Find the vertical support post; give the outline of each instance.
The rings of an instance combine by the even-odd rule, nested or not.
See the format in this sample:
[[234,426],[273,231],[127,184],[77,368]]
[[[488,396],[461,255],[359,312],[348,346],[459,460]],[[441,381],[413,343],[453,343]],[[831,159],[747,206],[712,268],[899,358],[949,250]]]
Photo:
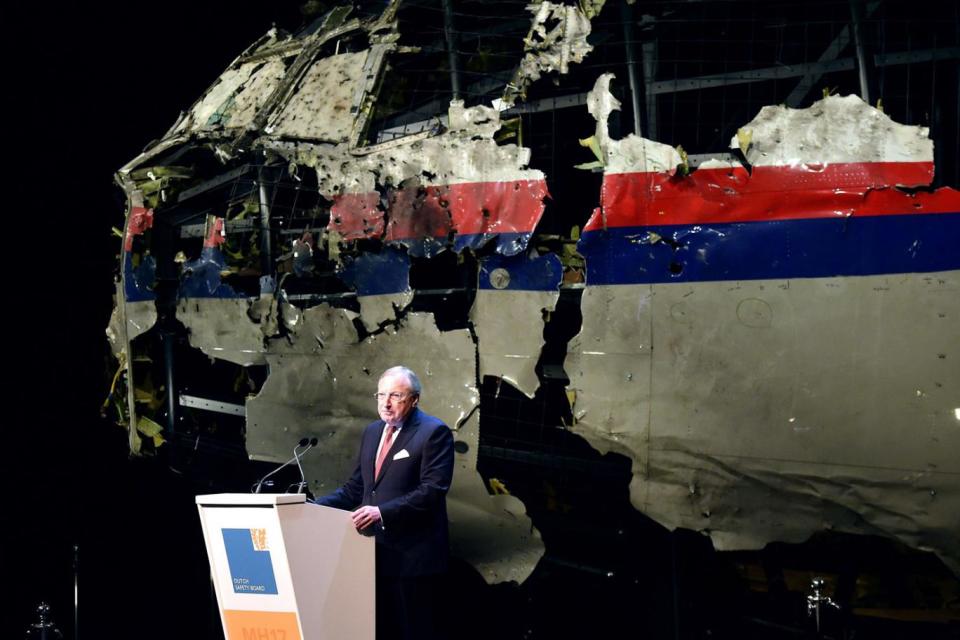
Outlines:
[[[175,384],[175,375],[174,348],[178,333],[178,324],[175,319],[179,285],[179,276],[174,258],[174,251],[179,233],[179,227],[168,223],[159,217],[155,220],[152,248],[157,260],[157,283],[155,289],[156,296],[157,324],[164,355],[167,412],[166,431],[171,434],[176,433],[177,399]],[[134,360],[132,352],[128,358],[128,388],[134,389]],[[131,406],[131,446],[136,435],[137,416],[133,406]]]
[[642,49],[646,107],[646,137],[653,140],[657,140],[657,96],[652,90],[652,86],[656,79],[657,57],[657,45],[656,41],[652,41],[643,43]]
[[164,352],[164,358],[167,398],[167,431],[171,434],[175,433],[176,415],[176,392],[174,384],[174,348],[175,334],[168,329],[161,329],[161,336]]
[[74,616],[73,632],[74,640],[79,640],[78,623],[78,567],[79,563],[78,558],[78,544],[73,544],[73,561],[74,583]]
[[866,40],[866,34],[864,30],[863,23],[866,14],[863,0],[849,0],[851,11],[853,37],[856,53],[858,72],[861,93],[861,97],[866,103],[871,104],[876,96],[871,87],[871,79],[874,74],[874,66],[871,51]]
[[621,6],[621,10],[626,57],[634,124],[633,133],[641,136],[640,101],[640,88],[635,51],[634,34],[634,13],[633,4],[624,2]]
[[258,181],[260,222],[261,276],[273,276],[272,246],[270,224],[271,211],[270,210],[270,200],[268,190],[264,180],[266,170],[261,167],[258,177]]
[[452,97],[453,100],[460,100],[460,82],[458,66],[458,58],[456,48],[455,33],[453,22],[452,0],[443,0],[444,22],[444,32],[448,56],[448,61],[450,69],[450,78]]

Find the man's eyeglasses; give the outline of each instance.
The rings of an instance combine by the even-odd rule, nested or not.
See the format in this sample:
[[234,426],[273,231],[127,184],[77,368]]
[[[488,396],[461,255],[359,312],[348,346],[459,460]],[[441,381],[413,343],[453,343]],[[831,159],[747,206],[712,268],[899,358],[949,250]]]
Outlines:
[[392,402],[398,402],[407,398],[411,394],[405,393],[396,392],[386,393],[382,392],[374,393],[374,398],[379,402],[385,401],[388,397]]

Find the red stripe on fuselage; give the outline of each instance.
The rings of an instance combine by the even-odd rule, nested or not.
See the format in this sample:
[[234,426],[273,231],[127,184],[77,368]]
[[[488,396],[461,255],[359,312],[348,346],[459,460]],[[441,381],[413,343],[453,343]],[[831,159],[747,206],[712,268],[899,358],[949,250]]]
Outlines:
[[663,225],[681,225],[863,216],[944,213],[960,211],[960,192],[946,188],[931,192],[907,193],[890,186],[928,184],[932,179],[933,163],[846,163],[821,166],[808,165],[755,167],[751,175],[742,167],[698,170],[687,176],[673,176],[663,173],[626,173],[605,175],[602,190],[602,212],[593,216],[583,230],[587,231],[610,227],[625,227]]
[[477,182],[425,187],[413,186],[390,190],[387,196],[387,211],[380,206],[380,196],[376,193],[362,193],[344,194],[335,197],[328,229],[338,232],[344,239],[382,238],[388,242],[428,237],[445,238],[451,233],[462,235],[532,232],[544,210],[543,198],[548,194],[544,180],[520,180],[508,182]]

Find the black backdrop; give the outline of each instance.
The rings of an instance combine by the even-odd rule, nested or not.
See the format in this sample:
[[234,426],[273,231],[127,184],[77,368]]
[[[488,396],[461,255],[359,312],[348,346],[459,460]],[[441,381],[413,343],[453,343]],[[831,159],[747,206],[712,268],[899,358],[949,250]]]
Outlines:
[[4,504],[0,524],[0,638],[23,638],[36,604],[45,599],[65,637],[73,637],[73,546],[80,545],[80,637],[197,637],[190,629],[208,623],[208,599],[195,587],[207,580],[203,544],[186,524],[196,522],[193,488],[156,460],[129,460],[123,430],[98,416],[112,365],[104,333],[111,309],[112,279],[119,243],[110,226],[123,227],[124,200],[112,174],[173,124],[180,110],[189,106],[238,53],[274,23],[292,30],[300,25],[299,2],[202,3],[176,0],[159,3],[30,3],[1,9],[5,55],[3,181],[4,341],[6,346],[2,438]]

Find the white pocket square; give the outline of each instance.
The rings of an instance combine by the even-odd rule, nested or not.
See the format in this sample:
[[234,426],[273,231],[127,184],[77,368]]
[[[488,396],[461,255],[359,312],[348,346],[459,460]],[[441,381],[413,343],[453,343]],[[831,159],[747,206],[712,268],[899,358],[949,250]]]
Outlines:
[[402,449],[402,450],[395,454],[392,459],[397,460],[406,458],[411,457],[409,453],[406,449]]

